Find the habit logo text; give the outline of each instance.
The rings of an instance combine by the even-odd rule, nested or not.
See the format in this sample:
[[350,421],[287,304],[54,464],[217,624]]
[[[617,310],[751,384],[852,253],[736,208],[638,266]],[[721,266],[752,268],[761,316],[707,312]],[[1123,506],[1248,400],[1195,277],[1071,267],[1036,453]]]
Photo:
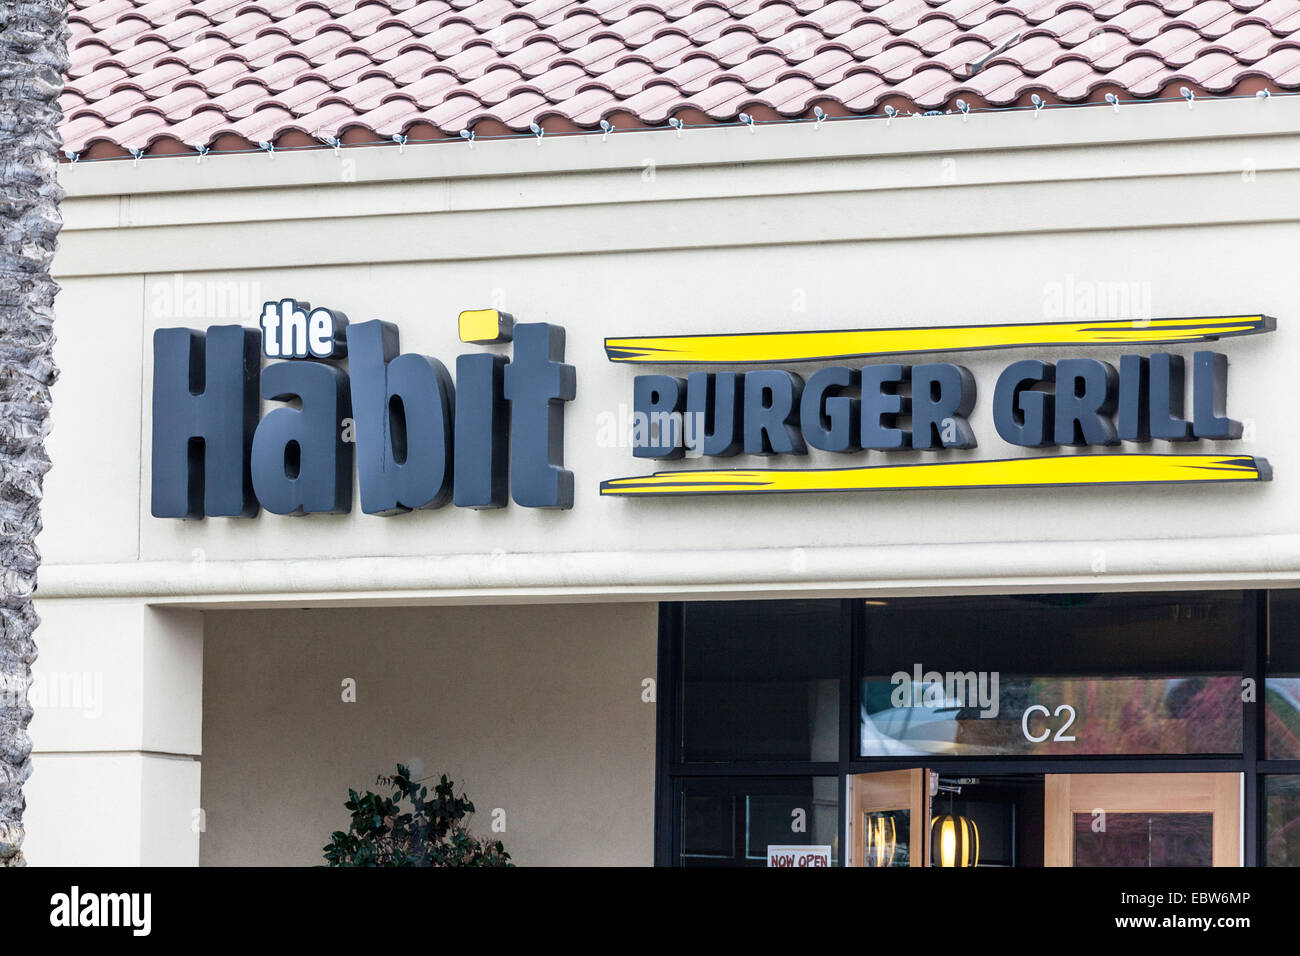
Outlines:
[[[573,473],[563,468],[564,428],[563,404],[576,396],[576,370],[564,363],[565,329],[546,323],[515,324],[510,315],[489,309],[460,313],[460,338],[478,344],[513,342],[513,358],[484,352],[457,356],[455,381],[436,357],[400,352],[398,329],[390,323],[376,320],[350,325],[345,314],[289,298],[264,305],[258,331],[234,325],[208,327],[206,333],[184,328],[159,329],[154,336],[152,514],[157,517],[254,516],[260,507],[277,514],[345,513],[352,503],[353,445],[362,511],[383,516],[446,505],[480,509],[505,507],[508,497],[522,507],[562,509],[573,507]],[[285,403],[258,420],[260,400]],[[282,360],[262,368],[262,357]]]

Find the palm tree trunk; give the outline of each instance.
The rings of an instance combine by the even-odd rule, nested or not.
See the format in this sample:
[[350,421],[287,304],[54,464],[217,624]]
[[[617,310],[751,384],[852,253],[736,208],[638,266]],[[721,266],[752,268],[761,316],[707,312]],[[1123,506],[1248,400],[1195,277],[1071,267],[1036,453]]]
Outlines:
[[23,786],[31,772],[28,689],[36,649],[32,634],[39,620],[31,604],[40,557],[34,542],[39,531],[43,476],[49,466],[43,443],[49,427],[50,389],[57,375],[53,360],[53,303],[58,287],[49,275],[61,222],[57,168],[59,105],[67,63],[65,0],[0,0],[0,351],[0,717],[0,866],[23,865]]

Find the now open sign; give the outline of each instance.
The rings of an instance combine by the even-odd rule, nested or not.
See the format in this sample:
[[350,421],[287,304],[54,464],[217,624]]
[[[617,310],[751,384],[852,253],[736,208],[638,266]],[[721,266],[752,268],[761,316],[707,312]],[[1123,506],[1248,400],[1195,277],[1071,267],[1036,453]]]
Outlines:
[[827,845],[815,846],[806,846],[768,845],[767,850],[767,866],[789,868],[818,867],[831,867],[831,846]]

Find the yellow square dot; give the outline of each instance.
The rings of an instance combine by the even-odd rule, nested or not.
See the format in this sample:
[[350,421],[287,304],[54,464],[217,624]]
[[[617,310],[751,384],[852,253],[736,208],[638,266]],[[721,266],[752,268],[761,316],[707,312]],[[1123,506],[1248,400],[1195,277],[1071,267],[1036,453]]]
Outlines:
[[494,309],[462,311],[459,315],[459,336],[462,341],[468,343],[484,344],[509,341],[513,324],[513,317]]

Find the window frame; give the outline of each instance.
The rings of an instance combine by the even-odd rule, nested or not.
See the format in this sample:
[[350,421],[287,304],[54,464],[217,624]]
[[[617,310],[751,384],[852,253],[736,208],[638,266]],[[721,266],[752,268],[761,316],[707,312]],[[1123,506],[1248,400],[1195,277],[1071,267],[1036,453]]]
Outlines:
[[1270,589],[1223,589],[1241,591],[1247,600],[1242,639],[1243,677],[1254,680],[1255,701],[1243,701],[1242,753],[1197,755],[993,756],[858,757],[860,727],[854,717],[858,713],[861,640],[865,625],[863,597],[841,598],[839,759],[835,761],[732,761],[689,763],[681,762],[683,681],[681,677],[685,631],[685,602],[660,602],[657,677],[654,864],[658,866],[677,865],[682,830],[678,816],[680,781],[691,777],[838,777],[837,832],[839,836],[838,865],[845,865],[846,796],[849,777],[857,773],[925,767],[953,775],[1012,773],[1231,772],[1243,774],[1243,865],[1256,867],[1265,861],[1263,799],[1265,777],[1276,774],[1300,774],[1300,759],[1266,759],[1264,747],[1265,715],[1263,692],[1267,661]]

